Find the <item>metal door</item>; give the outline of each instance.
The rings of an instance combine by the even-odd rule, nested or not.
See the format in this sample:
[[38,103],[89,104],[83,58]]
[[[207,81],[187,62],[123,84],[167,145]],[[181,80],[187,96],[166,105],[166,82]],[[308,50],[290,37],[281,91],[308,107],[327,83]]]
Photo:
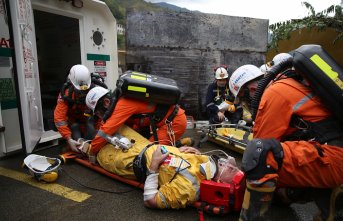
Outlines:
[[32,5],[30,0],[12,0],[6,1],[10,7],[10,13],[12,28],[11,36],[14,50],[15,71],[14,75],[17,82],[17,92],[20,104],[18,104],[21,125],[22,145],[26,153],[31,153],[39,141],[44,131],[41,103],[39,77],[35,30]]

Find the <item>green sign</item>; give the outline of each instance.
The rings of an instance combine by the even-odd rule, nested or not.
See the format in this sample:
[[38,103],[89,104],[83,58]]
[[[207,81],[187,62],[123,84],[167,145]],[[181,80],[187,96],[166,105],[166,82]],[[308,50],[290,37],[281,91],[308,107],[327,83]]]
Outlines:
[[96,54],[87,54],[87,60],[93,60],[106,61],[110,61],[110,55]]
[[16,96],[13,83],[11,78],[0,78],[0,101],[2,102],[7,101],[11,101],[16,99]]

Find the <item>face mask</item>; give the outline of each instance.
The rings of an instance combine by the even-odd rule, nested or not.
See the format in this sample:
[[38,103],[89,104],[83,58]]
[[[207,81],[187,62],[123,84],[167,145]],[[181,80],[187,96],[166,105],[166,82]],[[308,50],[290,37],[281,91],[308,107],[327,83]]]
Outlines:
[[219,175],[217,179],[217,182],[222,183],[231,183],[234,177],[239,170],[236,166],[236,163],[234,158],[229,156],[228,158],[220,158],[218,161]]
[[203,154],[207,154],[215,152],[219,152],[219,158],[218,155],[211,155],[210,157],[211,161],[216,162],[217,164],[217,169],[216,174],[211,178],[216,178],[217,183],[218,182],[231,182],[233,177],[239,169],[236,167],[236,163],[234,158],[228,155],[228,154],[221,150],[214,150],[206,152]]

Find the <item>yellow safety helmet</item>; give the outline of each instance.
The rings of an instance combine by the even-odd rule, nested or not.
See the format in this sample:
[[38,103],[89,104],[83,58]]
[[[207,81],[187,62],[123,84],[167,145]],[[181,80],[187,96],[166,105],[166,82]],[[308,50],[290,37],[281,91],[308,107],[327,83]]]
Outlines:
[[23,167],[27,169],[32,176],[39,181],[52,182],[56,181],[58,177],[58,170],[61,164],[61,160],[57,158],[51,158],[39,155],[33,154],[29,154],[24,160]]

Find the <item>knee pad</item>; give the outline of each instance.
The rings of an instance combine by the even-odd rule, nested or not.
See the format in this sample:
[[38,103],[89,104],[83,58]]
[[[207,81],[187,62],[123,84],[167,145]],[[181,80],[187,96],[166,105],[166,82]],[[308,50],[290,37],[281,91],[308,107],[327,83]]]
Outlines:
[[274,157],[278,164],[278,168],[280,169],[282,165],[283,154],[283,150],[280,142],[275,139],[252,139],[248,144],[244,152],[242,162],[242,169],[246,174],[248,179],[255,180],[262,178],[265,174],[277,173],[274,169],[266,165],[266,159],[268,151],[272,151]]

